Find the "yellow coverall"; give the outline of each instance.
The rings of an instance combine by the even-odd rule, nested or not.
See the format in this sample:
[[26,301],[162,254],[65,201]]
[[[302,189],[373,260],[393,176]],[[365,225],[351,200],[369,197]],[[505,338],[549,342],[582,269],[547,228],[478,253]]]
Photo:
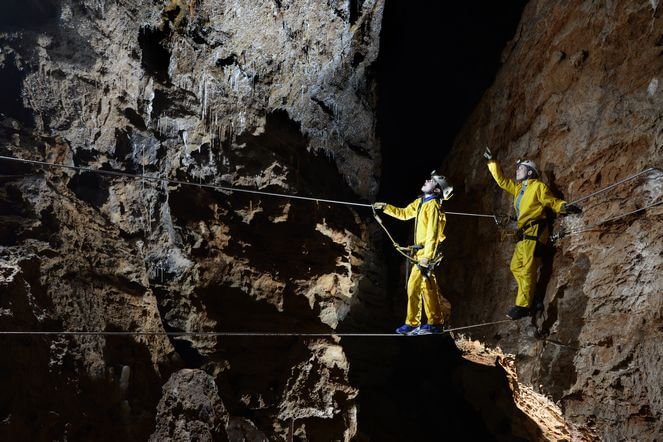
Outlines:
[[[541,261],[540,257],[535,256],[535,250],[537,243],[546,244],[549,234],[546,223],[536,224],[536,221],[545,220],[545,208],[549,207],[556,213],[560,213],[566,202],[554,197],[546,184],[537,179],[528,179],[518,183],[510,179],[505,178],[499,165],[496,161],[492,160],[488,162],[488,169],[499,186],[514,197],[514,206],[517,216],[517,225],[522,231],[525,238],[517,242],[512,259],[510,268],[517,282],[518,288],[515,305],[529,308],[532,304],[538,269]],[[525,186],[525,191],[520,195],[523,186]],[[518,208],[519,195],[520,199]]]
[[[434,259],[438,246],[446,237],[443,233],[446,222],[445,214],[438,199],[434,197],[428,200],[421,198],[417,199],[403,209],[387,204],[384,209],[384,213],[401,220],[407,220],[415,218],[415,244],[424,247],[417,251],[413,259],[418,261],[426,257],[430,262]],[[407,309],[406,324],[414,327],[421,325],[421,303],[423,295],[424,306],[429,325],[441,325],[449,318],[451,307],[450,303],[441,294],[434,274],[431,270],[424,275],[418,265],[413,265],[408,282],[407,288],[408,302]]]

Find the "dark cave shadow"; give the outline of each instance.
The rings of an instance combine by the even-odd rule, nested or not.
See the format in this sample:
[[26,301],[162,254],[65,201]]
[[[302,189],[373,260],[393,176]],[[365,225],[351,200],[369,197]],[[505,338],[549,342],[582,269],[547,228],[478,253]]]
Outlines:
[[[452,338],[447,335],[435,336],[351,339],[343,339],[342,344],[350,362],[350,383],[361,387],[358,402],[358,434],[354,440],[402,441],[407,440],[481,440],[514,441],[537,440],[541,434],[538,427],[514,402],[506,374],[501,367],[481,365],[464,359]],[[371,366],[375,359],[388,354],[393,365]]]

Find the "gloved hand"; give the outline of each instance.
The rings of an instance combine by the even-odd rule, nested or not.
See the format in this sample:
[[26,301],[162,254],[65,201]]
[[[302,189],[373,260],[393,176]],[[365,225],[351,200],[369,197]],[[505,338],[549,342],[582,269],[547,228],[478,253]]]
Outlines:
[[428,268],[429,264],[430,264],[430,260],[427,258],[422,258],[418,260],[418,265],[424,268]]
[[377,210],[383,210],[387,204],[383,202],[376,202],[374,203],[373,204],[373,208]]
[[494,159],[494,157],[489,147],[487,145],[483,154],[483,155],[486,159],[486,160],[490,161]]
[[560,230],[560,231],[551,235],[550,236],[550,242],[553,246],[560,240],[564,237],[566,232],[563,231],[565,230]]
[[582,213],[582,209],[578,206],[574,204],[564,204],[562,207],[562,213],[566,215],[571,214],[578,214]]

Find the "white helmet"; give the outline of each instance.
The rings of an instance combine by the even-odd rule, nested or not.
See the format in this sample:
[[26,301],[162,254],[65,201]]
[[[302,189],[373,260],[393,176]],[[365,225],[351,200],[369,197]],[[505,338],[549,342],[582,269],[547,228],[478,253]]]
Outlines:
[[437,174],[435,170],[431,172],[431,179],[436,182],[437,185],[440,189],[442,193],[443,199],[446,200],[450,199],[453,193],[453,188],[444,176]]
[[535,162],[531,160],[517,160],[516,164],[525,166],[528,169],[532,171],[535,175],[537,177],[540,175],[539,170]]

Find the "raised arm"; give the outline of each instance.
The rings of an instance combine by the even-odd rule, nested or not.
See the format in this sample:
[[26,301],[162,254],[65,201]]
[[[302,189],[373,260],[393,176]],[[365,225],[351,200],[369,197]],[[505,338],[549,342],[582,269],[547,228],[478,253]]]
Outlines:
[[516,183],[512,180],[505,177],[498,163],[494,160],[489,160],[487,164],[490,172],[499,187],[511,194],[515,196],[517,192],[517,187]]

